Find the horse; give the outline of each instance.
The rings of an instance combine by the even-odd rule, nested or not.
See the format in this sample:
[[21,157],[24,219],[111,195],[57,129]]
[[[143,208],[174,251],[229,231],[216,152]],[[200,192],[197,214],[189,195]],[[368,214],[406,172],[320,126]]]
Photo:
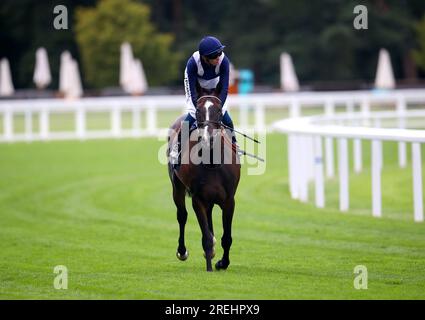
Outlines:
[[[215,265],[216,270],[226,270],[230,264],[229,253],[232,242],[232,222],[235,206],[235,196],[240,178],[240,164],[238,152],[231,141],[230,133],[224,129],[221,123],[222,115],[222,104],[215,91],[202,90],[196,105],[197,130],[193,131],[189,141],[181,139],[181,163],[177,171],[168,157],[168,171],[172,186],[172,193],[174,202],[177,209],[177,220],[179,224],[179,235],[176,255],[179,260],[185,261],[189,254],[185,245],[185,227],[188,215],[185,204],[185,195],[192,196],[192,206],[195,212],[202,235],[202,245],[206,262],[206,271],[212,271],[212,260],[216,254],[214,248],[216,241],[213,229],[212,212],[215,204],[221,208],[222,214],[223,234],[221,240],[221,245],[224,251],[222,258]],[[169,131],[167,157],[174,141],[178,135],[184,116],[181,116],[174,122]],[[196,156],[202,156],[201,162]]]

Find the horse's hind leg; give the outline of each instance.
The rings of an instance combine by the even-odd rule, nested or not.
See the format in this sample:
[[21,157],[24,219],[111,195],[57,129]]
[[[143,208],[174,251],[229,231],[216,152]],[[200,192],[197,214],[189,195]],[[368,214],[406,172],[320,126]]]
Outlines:
[[227,269],[230,263],[229,254],[230,249],[232,242],[231,229],[234,210],[235,205],[234,198],[232,198],[225,202],[225,203],[222,207],[223,235],[221,239],[221,244],[224,251],[222,259],[218,261],[215,265],[216,269]]
[[194,211],[195,211],[202,234],[202,244],[204,251],[206,262],[207,271],[213,271],[211,262],[213,255],[213,236],[210,230],[208,222],[208,208],[199,198],[194,196],[192,199],[192,203]]
[[179,225],[179,243],[176,254],[177,258],[183,261],[188,258],[188,252],[185,246],[185,238],[184,240],[185,232],[185,227],[187,220],[187,215],[188,215],[185,204],[185,187],[177,177],[174,177],[173,186],[173,199],[175,204],[177,208],[177,218]]

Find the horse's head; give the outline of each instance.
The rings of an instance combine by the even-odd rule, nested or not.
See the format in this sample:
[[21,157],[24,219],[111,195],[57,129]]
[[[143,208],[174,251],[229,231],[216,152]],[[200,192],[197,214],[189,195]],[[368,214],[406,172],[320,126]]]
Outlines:
[[212,148],[216,138],[220,133],[222,117],[222,103],[220,99],[215,95],[211,94],[212,95],[203,95],[197,100],[196,117],[199,129],[202,133],[201,140],[202,145],[208,148]]

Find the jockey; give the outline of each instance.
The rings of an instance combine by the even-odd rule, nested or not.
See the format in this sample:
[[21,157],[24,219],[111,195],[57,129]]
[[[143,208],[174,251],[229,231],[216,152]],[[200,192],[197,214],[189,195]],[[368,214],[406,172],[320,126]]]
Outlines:
[[[196,90],[197,82],[202,88],[209,89],[219,88],[218,97],[222,102],[223,124],[229,127],[233,133],[234,126],[231,117],[227,111],[227,107],[225,103],[228,94],[229,80],[229,60],[225,55],[223,51],[225,47],[216,37],[208,36],[202,39],[199,44],[199,50],[193,53],[188,60],[184,74],[184,82],[186,97],[186,102],[188,113],[186,117],[183,121],[187,121],[190,129],[196,119],[196,106],[198,95]],[[177,143],[169,155],[173,157],[178,156],[181,143]],[[236,139],[234,134],[232,134],[232,143],[236,145]]]

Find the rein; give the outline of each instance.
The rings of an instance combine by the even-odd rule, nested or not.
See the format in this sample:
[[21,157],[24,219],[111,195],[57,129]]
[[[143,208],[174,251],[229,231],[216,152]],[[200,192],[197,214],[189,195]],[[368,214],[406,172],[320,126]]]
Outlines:
[[[198,126],[201,125],[215,124],[216,125],[221,129],[229,129],[236,133],[237,133],[248,139],[252,140],[256,143],[260,144],[260,141],[234,129],[224,124],[220,119],[219,121],[209,120],[204,121],[202,122],[198,122]],[[225,143],[229,144],[233,151],[234,151],[237,155],[239,151],[243,155],[252,157],[264,162],[264,159],[261,158],[257,156],[246,152],[247,151],[241,150],[238,151],[234,148],[232,143],[228,141],[226,134],[225,136],[221,131],[221,135],[224,139]],[[212,98],[218,100],[221,105],[222,105],[222,101],[217,96],[211,95],[204,95],[197,99],[197,104],[201,98]],[[196,108],[196,111],[198,111],[198,108]]]

